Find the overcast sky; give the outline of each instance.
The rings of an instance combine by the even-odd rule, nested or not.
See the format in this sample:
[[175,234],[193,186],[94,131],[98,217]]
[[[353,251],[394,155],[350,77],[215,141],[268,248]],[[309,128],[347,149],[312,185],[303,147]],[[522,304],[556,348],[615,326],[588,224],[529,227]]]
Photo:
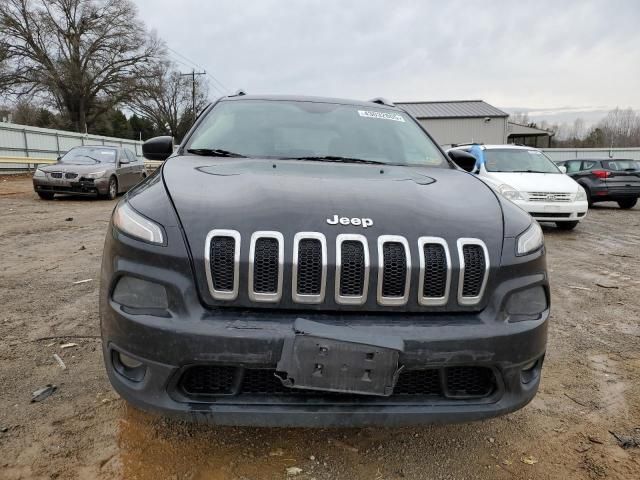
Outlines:
[[[172,49],[206,69],[231,91],[242,88],[251,93],[284,93],[332,96],[363,99],[381,96],[397,101],[420,100],[483,99],[496,106],[512,110],[542,112],[545,117],[561,112],[569,117],[603,111],[616,106],[640,109],[640,0],[506,1],[313,0],[206,1],[202,0],[135,0],[141,17]],[[174,53],[168,52],[177,60],[189,63]]]

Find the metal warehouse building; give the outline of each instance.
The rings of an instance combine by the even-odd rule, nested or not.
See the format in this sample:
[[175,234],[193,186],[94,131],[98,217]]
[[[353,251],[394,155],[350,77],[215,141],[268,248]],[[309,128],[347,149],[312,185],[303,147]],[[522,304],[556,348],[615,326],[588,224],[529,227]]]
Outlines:
[[396,102],[396,105],[404,109],[418,120],[436,140],[441,145],[445,147],[455,144],[474,142],[488,144],[503,144],[507,143],[508,130],[507,113],[481,100],[461,100],[456,101],[402,102]]

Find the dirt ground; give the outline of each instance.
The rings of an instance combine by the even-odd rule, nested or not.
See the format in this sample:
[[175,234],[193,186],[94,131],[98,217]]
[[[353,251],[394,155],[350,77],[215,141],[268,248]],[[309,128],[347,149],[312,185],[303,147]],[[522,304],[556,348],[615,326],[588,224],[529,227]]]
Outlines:
[[[545,228],[553,301],[549,342],[541,389],[532,403],[522,410],[501,418],[471,424],[395,429],[342,429],[338,430],[223,428],[178,423],[140,412],[127,406],[111,389],[104,372],[100,348],[97,303],[99,269],[105,230],[114,201],[73,198],[40,201],[33,192],[28,177],[0,178],[0,478],[243,479],[286,479],[288,466],[303,470],[295,478],[308,479],[580,479],[585,478],[640,479],[640,448],[621,448],[613,434],[640,435],[640,206],[623,212],[613,204],[598,205],[575,231],[567,233]],[[30,403],[32,391],[48,384],[56,385],[58,390],[42,402]],[[64,371],[53,357],[56,352],[66,365]],[[70,341],[78,346],[61,347]]]

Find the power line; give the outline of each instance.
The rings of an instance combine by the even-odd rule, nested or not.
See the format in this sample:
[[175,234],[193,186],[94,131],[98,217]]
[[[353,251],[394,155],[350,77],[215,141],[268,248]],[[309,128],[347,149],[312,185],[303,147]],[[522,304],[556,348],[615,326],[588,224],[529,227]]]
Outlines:
[[[230,91],[226,86],[211,73],[210,73],[212,69],[205,68],[205,67],[195,62],[189,58],[173,49],[167,46],[167,49],[179,57],[180,57],[185,61],[190,63],[189,67],[194,68],[194,67],[199,69],[205,71],[207,75],[219,85],[223,90],[214,86],[219,92],[223,94]],[[185,62],[179,62],[184,63]]]
[[196,108],[196,83],[195,79],[196,75],[206,75],[206,72],[196,72],[194,68],[191,73],[181,73],[180,76],[191,76],[192,78],[192,105],[193,117],[195,121],[195,119],[197,115]]

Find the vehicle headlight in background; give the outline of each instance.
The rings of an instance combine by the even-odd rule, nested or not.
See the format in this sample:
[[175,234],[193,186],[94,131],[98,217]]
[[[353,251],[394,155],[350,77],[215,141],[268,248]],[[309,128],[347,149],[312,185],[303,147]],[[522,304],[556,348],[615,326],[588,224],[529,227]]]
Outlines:
[[39,169],[36,169],[33,176],[35,178],[45,178],[46,176],[45,172]]
[[517,237],[517,256],[521,256],[535,251],[543,245],[544,241],[544,236],[540,226],[535,220],[528,229]]
[[516,189],[511,186],[507,184],[503,184],[497,187],[497,191],[502,195],[509,200],[513,201],[518,200],[524,200],[523,196]]
[[576,201],[587,201],[587,195],[585,189],[582,187],[580,185],[577,193],[576,196]]
[[86,178],[91,178],[95,179],[100,178],[104,176],[106,172],[106,170],[104,170],[102,171],[88,173],[81,175],[84,176]]
[[161,226],[141,215],[134,210],[126,201],[122,201],[115,209],[112,220],[115,227],[124,233],[135,238],[154,244],[164,244],[163,230]]

